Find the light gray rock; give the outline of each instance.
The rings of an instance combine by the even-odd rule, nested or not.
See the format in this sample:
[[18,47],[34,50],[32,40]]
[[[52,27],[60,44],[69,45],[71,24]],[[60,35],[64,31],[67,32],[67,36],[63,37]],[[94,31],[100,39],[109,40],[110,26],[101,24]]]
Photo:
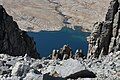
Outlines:
[[41,62],[35,62],[31,64],[30,67],[35,69],[39,69],[43,68],[43,66]]
[[38,74],[40,75],[34,73],[34,70],[32,69],[28,72],[30,73],[27,73],[26,77],[22,80],[43,80],[43,79],[42,75]]
[[11,75],[16,76],[21,76],[22,77],[23,76],[24,77],[29,70],[30,68],[29,64],[22,62],[17,62],[13,68],[11,74]]
[[8,76],[11,72],[11,70],[6,66],[1,66],[0,69],[0,75],[4,75],[8,74]]

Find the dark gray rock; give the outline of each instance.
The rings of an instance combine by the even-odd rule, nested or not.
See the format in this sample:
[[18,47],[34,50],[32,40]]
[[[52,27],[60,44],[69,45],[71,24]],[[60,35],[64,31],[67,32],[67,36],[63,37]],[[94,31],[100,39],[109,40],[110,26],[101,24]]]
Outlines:
[[72,79],[85,78],[95,78],[96,76],[94,73],[88,70],[84,70],[77,72],[66,77],[68,79]]
[[67,80],[67,79],[60,77],[54,77],[49,75],[49,73],[43,75],[43,80]]
[[9,16],[6,12],[4,8],[3,9],[2,5],[0,5],[0,53],[3,53],[8,54],[14,56],[25,56],[23,55],[28,54],[30,57],[35,58],[39,58],[39,56],[37,52],[35,47],[35,43],[32,39],[32,38],[29,37],[26,32],[19,29],[17,23],[14,21],[13,20],[12,16]]
[[106,15],[106,20],[104,22],[96,23],[94,26],[93,32],[91,33],[90,37],[88,37],[89,46],[88,57],[88,58],[91,57],[97,58],[101,56],[102,55],[106,55],[111,52],[115,52],[120,50],[120,30],[119,32],[120,28],[120,14],[119,10],[120,12],[119,8],[120,10],[119,6],[120,2],[117,1],[119,0],[112,0],[109,7],[108,11]]
[[106,21],[113,21],[114,17],[114,16],[117,12],[118,10],[119,4],[118,0],[112,0],[110,3],[110,5],[108,9],[108,11],[106,15]]

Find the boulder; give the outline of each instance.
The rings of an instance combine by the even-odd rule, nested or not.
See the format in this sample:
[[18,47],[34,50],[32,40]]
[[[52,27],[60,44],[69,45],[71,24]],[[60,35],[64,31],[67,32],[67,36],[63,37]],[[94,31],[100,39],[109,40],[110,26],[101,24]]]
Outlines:
[[15,76],[19,76],[24,77],[26,74],[30,69],[30,68],[29,64],[22,62],[17,62],[13,68],[11,74],[11,75]]
[[77,49],[75,55],[75,59],[77,59],[77,60],[84,57],[84,56],[81,49]]
[[34,62],[29,66],[34,69],[39,69],[43,68],[43,67],[42,63],[35,61],[37,62]]
[[72,79],[85,78],[95,78],[96,76],[94,73],[88,70],[84,70],[77,72],[66,77],[68,79]]
[[6,74],[7,75],[11,73],[11,71],[8,67],[4,66],[0,67],[0,75],[5,75]]
[[27,73],[25,78],[22,79],[24,80],[43,80],[43,77],[39,74],[35,74],[33,69],[32,69],[28,72],[30,73]]
[[43,75],[43,80],[67,80],[67,79],[60,77],[55,77],[51,76],[47,73]]

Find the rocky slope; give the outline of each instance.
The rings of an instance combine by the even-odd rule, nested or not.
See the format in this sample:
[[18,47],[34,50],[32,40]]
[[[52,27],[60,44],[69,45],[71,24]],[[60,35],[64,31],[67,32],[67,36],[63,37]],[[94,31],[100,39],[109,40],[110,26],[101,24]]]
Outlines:
[[7,14],[4,8],[0,5],[0,53],[3,53],[8,54],[14,56],[25,56],[23,55],[28,54],[30,57],[39,58],[39,56],[36,50],[34,40],[33,42],[32,38],[29,37],[26,32],[19,29],[17,24],[14,20],[13,22],[13,18]]
[[58,60],[52,60],[46,59],[48,60],[40,59],[35,59],[31,58],[26,55],[23,58],[22,56],[16,57],[11,56],[3,54],[0,54],[0,80],[74,80],[72,79],[81,80],[120,80],[120,51],[119,51],[115,53],[110,53],[109,55],[105,56],[100,59],[86,59],[84,60],[80,59],[78,60],[70,58],[70,59],[60,61]]
[[89,0],[91,1],[83,0],[0,0],[0,4],[2,4],[10,15],[12,15],[15,21],[17,22],[21,29],[26,30],[40,31],[41,30],[59,30],[64,26],[72,27],[73,28],[75,26],[81,26],[84,31],[90,31],[92,28],[92,26],[95,22],[102,21],[104,20],[106,12],[108,8],[108,6],[110,2],[110,0]]
[[91,34],[91,35],[88,40],[89,42],[89,48],[88,57],[97,57],[97,58],[102,56],[105,55],[110,54],[108,53],[113,52],[120,51],[120,23],[119,25],[120,21],[120,1],[118,0],[112,0],[109,7],[108,11],[106,15],[106,20],[103,22],[99,22],[94,25],[94,29],[92,33]]
[[[50,59],[43,59],[45,58],[40,59],[36,59],[30,58],[26,53],[24,57],[20,56],[19,57],[15,57],[4,54],[0,54],[0,79],[3,80],[75,80],[73,79],[80,80],[120,80],[120,31],[119,18],[120,20],[119,13],[120,15],[119,8],[120,0],[112,0],[109,8],[104,22],[99,22],[94,25],[94,27],[93,31],[88,39],[89,43],[89,52],[88,57],[87,59],[83,59],[79,57],[79,59],[72,59],[71,57],[66,60],[60,60],[56,58]],[[66,54],[67,52],[70,53],[70,49],[66,48],[65,49],[63,52]],[[54,55],[52,56],[57,56],[56,53],[55,54],[53,50]],[[68,49],[69,51],[69,52],[67,51]],[[1,15],[0,18],[2,17]]]

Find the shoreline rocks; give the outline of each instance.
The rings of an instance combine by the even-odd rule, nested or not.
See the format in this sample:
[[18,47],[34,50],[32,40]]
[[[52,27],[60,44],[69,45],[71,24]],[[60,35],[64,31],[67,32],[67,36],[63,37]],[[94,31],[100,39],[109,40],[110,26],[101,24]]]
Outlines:
[[66,60],[71,58],[78,59],[83,58],[81,59],[85,58],[84,54],[83,54],[81,49],[77,49],[75,54],[73,54],[71,47],[68,46],[70,45],[65,45],[61,48],[59,49],[61,50],[53,50],[52,54],[51,55],[51,59],[55,60],[59,59],[62,60]]

